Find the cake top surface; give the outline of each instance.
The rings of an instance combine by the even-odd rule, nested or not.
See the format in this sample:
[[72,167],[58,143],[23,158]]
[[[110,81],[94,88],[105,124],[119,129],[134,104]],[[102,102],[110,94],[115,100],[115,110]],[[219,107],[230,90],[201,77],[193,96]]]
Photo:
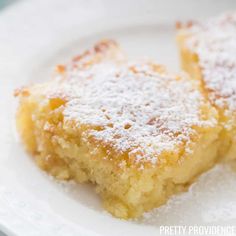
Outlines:
[[216,18],[211,19],[207,21],[194,23],[188,26],[188,30],[191,36],[187,42],[189,47],[197,53],[202,71],[205,85],[209,92],[211,101],[216,105],[226,110],[226,112],[232,112],[236,111],[236,13],[228,13]]
[[[83,126],[88,126],[87,134],[98,142],[112,147],[112,149],[120,153],[128,153],[129,158],[134,159],[135,162],[144,162],[157,163],[158,157],[163,151],[172,152],[182,146],[191,142],[191,137],[197,134],[196,127],[210,127],[215,125],[216,121],[214,116],[210,118],[202,111],[204,107],[209,109],[208,105],[194,83],[183,76],[183,77],[168,74],[162,66],[149,61],[128,62],[124,60],[122,63],[118,62],[117,57],[112,56],[114,60],[104,60],[94,63],[88,63],[93,56],[89,52],[89,57],[69,64],[50,84],[45,91],[45,95],[49,98],[61,97],[67,101],[64,107],[63,113],[65,122],[73,121],[78,127]],[[86,60],[86,66],[82,65]]]

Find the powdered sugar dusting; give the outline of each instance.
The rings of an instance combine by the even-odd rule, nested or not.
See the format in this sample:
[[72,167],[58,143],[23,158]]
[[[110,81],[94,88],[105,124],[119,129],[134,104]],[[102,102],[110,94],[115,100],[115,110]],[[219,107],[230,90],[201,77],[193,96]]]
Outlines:
[[191,48],[197,53],[202,71],[204,80],[206,87],[209,91],[210,95],[209,97],[214,104],[220,107],[232,112],[236,110],[236,13],[222,15],[218,18],[212,19],[204,23],[198,23],[193,25],[190,32],[193,34],[188,43]]
[[166,204],[149,212],[143,214],[143,218],[137,220],[139,223],[157,226],[164,225],[179,225],[200,224],[220,225],[218,224],[226,225],[230,222],[235,225],[236,211],[236,203],[235,199],[236,195],[236,173],[229,164],[219,164],[209,171],[203,174],[197,179],[195,183],[191,185],[188,191],[171,197]]
[[128,157],[138,163],[142,162],[157,163],[159,153],[166,151],[169,152],[178,151],[180,145],[186,145],[186,152],[192,136],[196,134],[195,126],[211,126],[217,124],[214,118],[203,120],[200,107],[206,105],[205,101],[195,85],[187,79],[166,74],[160,66],[149,62],[133,62],[117,63],[110,61],[104,61],[83,69],[72,68],[67,72],[66,76],[54,82],[47,92],[47,96],[52,97],[62,96],[66,98],[67,102],[64,109],[64,119],[66,122],[75,121],[77,126],[85,125],[90,127],[85,134],[97,141],[99,145],[112,146],[112,150],[121,153],[128,153]]

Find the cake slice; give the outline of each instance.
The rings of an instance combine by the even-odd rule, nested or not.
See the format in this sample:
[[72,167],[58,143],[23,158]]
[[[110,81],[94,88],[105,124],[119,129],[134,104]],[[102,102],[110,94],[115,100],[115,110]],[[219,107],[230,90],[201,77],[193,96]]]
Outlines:
[[19,99],[19,107],[17,115],[17,126],[25,147],[33,156],[39,167],[59,179],[68,180],[72,179],[78,182],[90,182],[95,184],[97,191],[102,197],[104,206],[111,214],[117,217],[126,219],[140,216],[145,212],[166,202],[171,195],[184,190],[193,181],[196,176],[210,168],[217,161],[217,152],[219,145],[219,135],[221,128],[218,124],[218,113],[210,104],[202,93],[198,81],[191,80],[185,75],[175,75],[167,72],[165,68],[151,61],[140,61],[132,62],[125,59],[118,45],[114,41],[105,40],[97,44],[91,49],[76,57],[66,65],[57,66],[57,74],[49,82],[25,87],[16,91],[16,95]]
[[182,67],[189,73],[191,77],[200,81],[207,97],[213,106],[218,110],[220,122],[223,128],[221,134],[221,147],[219,151],[219,156],[227,160],[234,159],[236,158],[236,13],[229,13],[220,16],[220,17],[200,22],[193,22],[183,25],[178,25],[178,29],[179,29],[177,38],[181,54]]

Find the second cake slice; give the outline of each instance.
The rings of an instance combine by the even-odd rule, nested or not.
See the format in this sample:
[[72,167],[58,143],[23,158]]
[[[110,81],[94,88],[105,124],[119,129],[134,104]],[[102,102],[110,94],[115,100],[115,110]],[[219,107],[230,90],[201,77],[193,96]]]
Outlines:
[[219,158],[230,159],[236,159],[236,13],[228,13],[216,18],[211,19],[206,21],[191,23],[179,27],[178,40],[180,50],[183,69],[187,71],[190,75],[192,77],[200,81],[206,96],[214,107],[216,107],[219,113],[220,118],[220,122],[223,128],[221,134],[221,143],[219,153]]

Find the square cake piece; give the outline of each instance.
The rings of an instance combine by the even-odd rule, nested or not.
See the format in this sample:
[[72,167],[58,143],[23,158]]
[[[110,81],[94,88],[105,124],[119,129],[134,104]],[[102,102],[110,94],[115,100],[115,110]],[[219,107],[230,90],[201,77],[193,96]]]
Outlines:
[[179,45],[181,56],[182,66],[190,75],[193,78],[200,81],[203,89],[207,97],[213,106],[216,107],[219,113],[219,119],[223,129],[220,135],[221,139],[221,147],[219,151],[219,157],[227,160],[236,159],[236,13],[229,13],[206,21],[198,22],[193,22],[183,25],[178,25],[178,33],[177,40]]
[[76,57],[66,65],[59,65],[55,76],[49,82],[25,87],[16,91],[16,95],[19,99],[19,107],[17,115],[17,127],[27,150],[33,155],[36,162],[41,168],[57,178],[67,180],[73,179],[78,182],[90,182],[96,185],[97,192],[101,195],[105,208],[114,216],[126,219],[140,216],[145,212],[164,203],[173,194],[186,189],[196,176],[210,168],[216,162],[219,143],[219,134],[221,129],[218,123],[218,113],[210,104],[202,93],[198,81],[191,80],[185,75],[175,75],[167,72],[165,68],[151,61],[129,61],[125,59],[119,47],[114,41],[105,40],[98,43],[91,49]]

